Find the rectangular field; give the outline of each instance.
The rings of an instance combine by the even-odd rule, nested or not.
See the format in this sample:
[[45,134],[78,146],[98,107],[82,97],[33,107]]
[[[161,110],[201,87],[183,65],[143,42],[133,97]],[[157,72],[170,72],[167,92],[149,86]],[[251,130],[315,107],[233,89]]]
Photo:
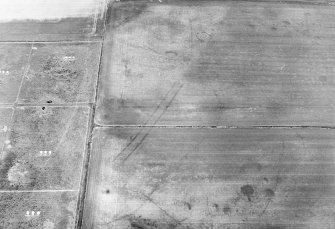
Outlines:
[[268,128],[240,129],[182,128],[135,128],[120,127],[118,128],[99,128],[94,131],[89,173],[89,179],[83,219],[83,229],[91,229],[160,228],[190,228],[194,229],[207,228],[237,228],[241,229],[260,228],[329,229],[335,226],[334,218],[335,214],[335,130],[313,128],[305,129]]
[[147,3],[142,2],[120,2],[113,5],[106,40],[96,120],[99,125],[166,125],[189,126],[240,126],[271,125],[282,126],[299,125],[326,126],[335,124],[335,83],[334,79],[335,51],[333,43],[335,36],[335,20],[334,7],[327,4],[310,4],[270,2],[228,1],[174,1],[159,3]]

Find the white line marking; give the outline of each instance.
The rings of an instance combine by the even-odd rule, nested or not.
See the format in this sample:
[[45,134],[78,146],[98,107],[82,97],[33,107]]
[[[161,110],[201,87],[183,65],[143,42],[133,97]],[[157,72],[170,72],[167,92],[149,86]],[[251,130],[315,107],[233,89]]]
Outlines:
[[62,43],[102,43],[102,42],[101,38],[100,40],[72,40],[49,41],[0,41],[0,44],[28,44],[32,43],[36,44],[53,43],[57,43],[55,44]]
[[0,190],[0,193],[49,193],[66,192],[79,192],[78,188],[77,190],[70,189],[66,189],[64,190]]
[[[28,58],[27,65],[24,71],[20,84],[18,92],[15,103],[16,105],[19,101],[19,97],[21,93],[21,89],[23,85],[25,77],[26,77],[29,71],[30,67],[30,63],[32,56],[33,49],[34,45],[34,43],[32,43],[30,48],[30,52]],[[12,120],[14,113],[14,111],[11,119]]]
[[52,104],[44,103],[46,104],[40,103],[42,104],[30,103],[26,103],[28,104],[21,103],[17,104],[17,107],[44,107],[42,106],[49,107],[87,107],[91,105],[93,103],[89,102],[72,102],[74,103],[56,104]]

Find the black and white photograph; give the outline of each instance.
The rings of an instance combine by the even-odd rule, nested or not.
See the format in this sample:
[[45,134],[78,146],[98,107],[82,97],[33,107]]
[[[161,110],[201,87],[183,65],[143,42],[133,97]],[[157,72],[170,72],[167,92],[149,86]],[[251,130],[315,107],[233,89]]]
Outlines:
[[335,0],[0,0],[0,229],[335,229]]

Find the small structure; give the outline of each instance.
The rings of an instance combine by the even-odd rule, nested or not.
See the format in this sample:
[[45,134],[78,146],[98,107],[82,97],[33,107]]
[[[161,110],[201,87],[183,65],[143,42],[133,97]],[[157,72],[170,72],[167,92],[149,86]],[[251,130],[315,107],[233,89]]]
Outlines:
[[51,156],[52,152],[53,151],[40,151],[39,154],[39,156],[44,157]]
[[28,217],[35,217],[40,216],[41,212],[39,211],[34,212],[36,211],[26,211],[26,212],[25,216]]

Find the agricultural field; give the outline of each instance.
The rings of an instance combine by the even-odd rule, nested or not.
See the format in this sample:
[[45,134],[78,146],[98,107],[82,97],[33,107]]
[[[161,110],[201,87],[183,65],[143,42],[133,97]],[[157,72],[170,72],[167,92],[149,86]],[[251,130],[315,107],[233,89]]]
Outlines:
[[75,103],[92,103],[95,96],[95,90],[98,72],[101,43],[86,43],[44,44],[39,43],[32,46],[32,51],[29,65],[29,69],[25,75],[19,97],[19,103],[30,104],[57,103],[55,104]]
[[75,228],[78,215],[77,210],[81,198],[81,191],[87,148],[87,139],[91,117],[92,105],[94,101],[97,81],[101,44],[97,42],[76,42],[68,43],[1,43],[0,48],[1,54],[0,59],[1,69],[0,98],[0,139],[1,143],[0,166],[0,228],[12,229],[21,228],[51,228],[56,229]]
[[335,143],[335,131],[315,129],[279,129],[267,128],[263,129],[243,128],[236,129],[186,128],[121,128],[104,128],[95,130],[93,137],[93,148],[89,171],[89,179],[83,228],[256,228],[331,228],[334,218],[335,168],[334,162]]
[[335,61],[333,41],[335,37],[334,8],[325,2],[261,1],[184,1],[144,2],[120,1],[111,6],[103,51],[94,130],[92,136],[92,148],[83,216],[82,229],[205,229],[334,229],[335,171],[334,155],[335,93],[333,74]]
[[[301,1],[286,0],[246,1],[119,1],[85,0],[68,3],[62,0],[56,6],[54,1],[46,0],[25,5],[36,15],[26,20],[26,13],[21,13],[17,20],[2,21],[6,14],[0,15],[0,229],[331,229],[335,228],[335,83],[334,79],[335,53],[335,26],[334,1],[311,0]],[[9,8],[0,8],[0,12],[17,13],[24,4]],[[13,5],[16,0],[6,2],[7,6]]]
[[0,58],[0,105],[5,104],[11,104],[16,102],[19,89],[23,76],[27,68],[29,57],[31,50],[31,44],[0,44],[0,51],[1,49]]
[[76,215],[76,208],[78,192],[72,192],[45,192],[19,193],[13,192],[1,193],[0,198],[0,228],[42,228],[44,229],[61,228],[67,229],[74,228]]
[[81,173],[85,149],[88,122],[90,111],[88,107],[75,108],[67,107],[20,107],[15,110],[13,120],[13,124],[9,133],[9,137],[5,142],[2,166],[0,190],[44,190],[49,189],[54,190],[71,189],[78,190],[80,186]]

